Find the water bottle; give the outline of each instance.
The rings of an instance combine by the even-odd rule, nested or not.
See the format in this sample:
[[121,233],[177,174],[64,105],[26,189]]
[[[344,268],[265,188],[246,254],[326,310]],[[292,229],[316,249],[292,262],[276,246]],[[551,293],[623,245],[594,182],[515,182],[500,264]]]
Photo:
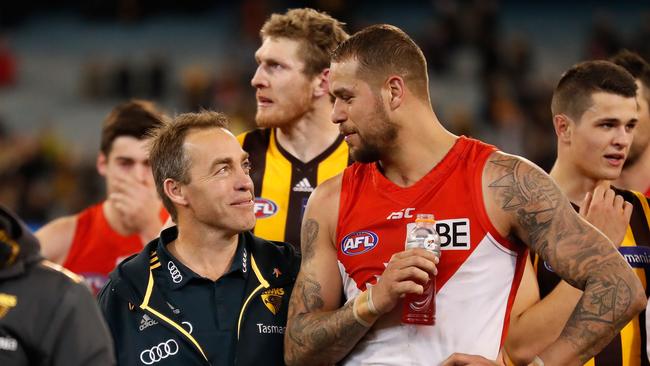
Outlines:
[[[435,324],[435,305],[436,277],[432,276],[424,286],[424,291],[421,295],[413,294],[406,295],[403,303],[402,322],[407,324],[430,325]],[[423,248],[433,253],[439,258],[441,245],[439,236],[435,229],[435,222],[433,214],[417,214],[415,224],[409,224],[407,227],[407,233],[405,247],[406,249],[415,248]]]

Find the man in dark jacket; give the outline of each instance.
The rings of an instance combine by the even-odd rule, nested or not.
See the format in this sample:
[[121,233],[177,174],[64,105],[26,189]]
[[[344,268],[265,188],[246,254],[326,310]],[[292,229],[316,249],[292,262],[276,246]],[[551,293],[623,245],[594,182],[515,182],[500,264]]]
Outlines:
[[109,324],[116,345],[118,364],[126,365],[283,365],[283,337],[285,330],[288,302],[299,265],[299,258],[292,246],[282,243],[265,241],[249,233],[255,224],[253,185],[249,175],[250,167],[247,154],[228,130],[226,116],[213,112],[183,114],[157,131],[151,145],[150,158],[156,186],[166,208],[177,226],[164,230],[159,238],[148,244],[142,252],[119,265],[100,294],[100,305]]
[[56,366],[115,365],[115,360],[110,336],[91,293],[77,276],[57,265],[41,259],[39,243],[22,221],[0,205],[0,365],[41,365]]

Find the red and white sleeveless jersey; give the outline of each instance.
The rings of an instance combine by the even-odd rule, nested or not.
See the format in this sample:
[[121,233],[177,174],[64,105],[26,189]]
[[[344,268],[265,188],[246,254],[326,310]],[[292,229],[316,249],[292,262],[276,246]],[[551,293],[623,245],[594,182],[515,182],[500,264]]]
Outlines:
[[460,137],[442,161],[422,179],[410,187],[400,188],[384,177],[374,164],[355,164],[344,170],[337,227],[337,254],[346,300],[351,301],[370,284],[375,284],[394,253],[403,251],[408,224],[413,223],[417,213],[434,213],[443,249],[438,269],[436,303],[436,324],[432,326],[405,325],[400,322],[402,307],[401,301],[392,312],[382,316],[342,363],[346,365],[380,364],[385,365],[436,365],[454,352],[475,354],[494,359],[497,355],[506,333],[510,310],[523,271],[526,248],[512,243],[499,235],[487,216],[482,197],[482,173],[488,157],[496,148],[476,140]]

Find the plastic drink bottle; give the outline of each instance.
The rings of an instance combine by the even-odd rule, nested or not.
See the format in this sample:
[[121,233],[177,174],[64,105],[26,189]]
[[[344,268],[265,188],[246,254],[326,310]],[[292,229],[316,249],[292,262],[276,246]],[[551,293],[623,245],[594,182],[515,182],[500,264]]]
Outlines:
[[[406,295],[403,303],[402,322],[408,324],[431,325],[435,324],[435,305],[436,277],[432,276],[424,286],[424,291],[421,295],[413,294]],[[440,238],[435,229],[435,222],[433,214],[417,214],[415,224],[411,224],[407,225],[407,233],[405,247],[406,249],[415,248],[423,248],[432,252],[438,257],[440,257],[441,249]]]

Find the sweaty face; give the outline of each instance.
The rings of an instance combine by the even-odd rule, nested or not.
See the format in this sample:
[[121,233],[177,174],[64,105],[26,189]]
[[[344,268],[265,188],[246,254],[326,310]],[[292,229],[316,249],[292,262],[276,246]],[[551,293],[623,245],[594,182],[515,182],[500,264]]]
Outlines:
[[375,91],[368,83],[357,77],[356,72],[358,64],[356,60],[350,60],[337,63],[332,63],[329,76],[330,92],[336,97],[332,115],[332,121],[337,124],[349,147],[352,157],[357,161],[365,163],[377,161],[391,152],[399,130],[398,126],[390,120],[378,86]]
[[569,157],[580,172],[591,179],[598,180],[616,180],[620,174],[633,138],[633,131],[637,121],[637,104],[635,98],[627,98],[609,93],[599,92],[592,95],[592,104],[583,114],[578,122],[571,121],[570,129],[572,128]]
[[650,112],[649,108],[650,98],[650,90],[642,85],[640,81],[637,80],[637,101],[639,108],[638,113],[639,119],[634,132],[634,138],[631,147],[630,146],[628,157],[624,165],[625,167],[633,165],[644,152],[647,149],[650,142]]
[[116,192],[116,181],[119,180],[134,184],[138,183],[143,184],[155,190],[152,172],[149,163],[147,148],[147,140],[141,140],[128,136],[120,136],[115,139],[112,144],[108,156],[101,154],[98,159],[97,166],[100,174],[106,178],[107,188],[108,194]]
[[267,37],[255,54],[258,67],[251,81],[252,86],[256,89],[257,108],[256,121],[258,127],[269,128],[286,126],[296,122],[312,109],[313,92],[311,82],[303,73],[305,63],[298,57],[299,42],[285,38],[275,38]]
[[216,229],[232,234],[236,234],[253,228],[255,224],[255,217],[253,209],[253,184],[249,175],[250,171],[250,164],[248,160],[248,154],[242,150],[237,140],[229,131],[219,128],[213,128],[205,130],[191,131],[185,139],[184,149],[190,162],[189,177],[191,182],[183,186],[184,197],[188,202],[187,206],[189,210],[184,210],[184,214],[192,215],[194,220]]

